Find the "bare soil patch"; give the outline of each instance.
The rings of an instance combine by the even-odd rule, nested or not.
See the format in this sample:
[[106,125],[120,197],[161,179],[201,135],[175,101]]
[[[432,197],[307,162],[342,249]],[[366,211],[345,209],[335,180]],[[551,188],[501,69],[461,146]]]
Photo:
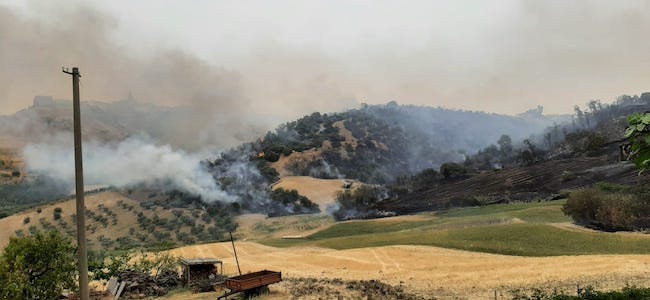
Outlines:
[[350,181],[339,179],[320,179],[307,176],[285,176],[276,184],[275,184],[273,188],[282,188],[288,190],[297,190],[302,195],[306,196],[313,202],[318,204],[320,209],[324,212],[327,207],[336,203],[336,192],[343,190],[345,184]]
[[281,156],[277,161],[272,163],[271,166],[277,170],[281,177],[290,176],[295,175],[292,174],[286,169],[288,165],[298,162],[307,162],[311,161],[316,160],[321,157],[321,149],[310,149],[302,152],[293,152],[288,156]]

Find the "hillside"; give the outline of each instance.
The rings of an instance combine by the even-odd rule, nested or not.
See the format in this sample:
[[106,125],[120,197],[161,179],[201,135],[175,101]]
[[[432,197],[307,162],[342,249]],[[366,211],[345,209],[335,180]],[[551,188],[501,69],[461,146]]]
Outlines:
[[594,101],[589,103],[590,111],[584,113],[578,108],[573,123],[557,124],[544,130],[542,134],[533,135],[520,146],[514,144],[508,136],[502,136],[497,143],[486,147],[458,162],[443,164],[440,169],[430,169],[414,175],[401,177],[387,187],[391,196],[377,201],[370,208],[356,208],[370,211],[374,210],[395,212],[400,214],[445,209],[451,207],[470,206],[527,201],[542,201],[566,196],[569,191],[589,187],[597,183],[640,187],[650,183],[650,176],[639,173],[634,164],[628,161],[629,157],[623,137],[627,124],[626,116],[635,112],[642,112],[650,109],[650,93],[644,97],[621,97],[622,101],[609,105],[604,105]]
[[411,174],[427,168],[436,168],[445,162],[463,159],[465,153],[471,153],[488,145],[503,134],[511,135],[515,139],[522,139],[545,128],[558,119],[542,116],[541,112],[515,117],[477,112],[459,111],[440,108],[409,106],[401,106],[392,102],[385,105],[368,105],[341,113],[327,114],[316,113],[282,125],[276,131],[267,133],[263,139],[251,145],[263,158],[271,162],[281,161],[278,173],[283,174],[302,175],[323,178],[344,178],[355,179],[369,183],[386,183],[401,175]]
[[[315,113],[282,125],[258,140],[224,151],[215,159],[204,160],[198,165],[179,165],[179,157],[187,153],[175,153],[161,171],[172,170],[164,176],[193,176],[199,171],[202,177],[172,178],[183,183],[200,178],[200,185],[171,185],[172,177],[148,178],[158,173],[145,173],[146,182],[128,183],[111,190],[110,196],[101,193],[90,197],[113,197],[122,201],[114,205],[112,200],[91,209],[90,219],[100,222],[91,224],[91,237],[108,249],[130,248],[172,241],[161,247],[222,239],[225,233],[236,228],[234,217],[243,214],[261,214],[273,217],[343,210],[354,212],[339,218],[373,217],[436,210],[459,206],[470,206],[557,198],[565,190],[576,189],[602,181],[631,185],[648,183],[648,177],[637,177],[632,165],[617,161],[618,145],[609,141],[616,138],[622,115],[646,106],[624,102],[583,113],[578,125],[554,125],[553,131],[563,132],[565,140],[550,140],[548,150],[542,147],[539,140],[530,137],[529,149],[513,141],[545,131],[549,122],[559,119],[543,117],[541,108],[516,117],[427,107],[401,106],[393,102],[385,105],[368,105],[341,113],[325,114]],[[55,225],[71,234],[66,214],[52,223],[53,212],[41,217],[33,212],[39,204],[67,198],[71,189],[37,172],[31,174],[21,171],[19,176],[4,176],[6,182],[0,186],[6,204],[2,207],[8,213],[28,209],[12,218],[12,232],[23,233]],[[166,112],[173,114],[174,109],[153,107],[126,101],[112,104],[87,103],[88,118],[96,118],[86,129],[109,140],[132,133],[117,130],[101,131],[102,125],[116,128],[133,121],[133,128],[147,129],[139,125],[138,114],[155,116]],[[15,118],[35,114],[53,130],[69,130],[66,113],[57,101],[44,105],[40,104],[10,117]],[[374,184],[371,199],[358,202],[356,207],[344,207],[334,199],[338,192],[354,191],[364,183]],[[6,173],[11,169],[24,170],[19,152],[6,150],[3,155]],[[464,160],[466,172],[458,176],[443,172],[447,163]],[[130,235],[108,235],[110,226],[104,223],[129,224]],[[503,157],[503,150],[490,144],[508,134],[512,153]],[[594,133],[603,132],[604,142],[595,148],[582,148]],[[281,228],[271,220],[257,219],[252,223],[241,220],[249,227]],[[331,221],[300,226],[307,232]],[[206,188],[214,198],[204,198],[195,190]],[[526,151],[534,152],[533,161],[521,160]],[[301,235],[305,233],[291,229],[284,232],[288,235]],[[498,162],[505,167],[497,169],[484,169]],[[184,173],[176,172],[176,168],[190,170]],[[138,150],[153,149],[146,145]],[[122,117],[108,117],[113,113]],[[30,222],[21,225],[29,217]],[[488,163],[476,164],[480,160]]]
[[[143,248],[149,249],[166,248],[181,245],[223,240],[227,231],[234,231],[236,226],[227,208],[207,207],[194,202],[173,204],[180,198],[167,195],[161,195],[154,192],[135,192],[131,194],[108,191],[96,193],[86,196],[87,219],[86,228],[91,250],[100,250],[104,251],[120,249]],[[69,198],[58,202],[37,206],[16,214],[0,219],[0,226],[4,229],[0,234],[0,248],[4,248],[11,236],[29,234],[42,229],[56,229],[65,233],[74,239],[76,230],[75,215],[76,208],[74,198]]]
[[22,177],[25,172],[24,167],[24,163],[21,156],[15,148],[0,148],[0,184],[16,183],[20,181]]
[[483,172],[467,178],[450,182],[443,182],[422,186],[414,190],[396,195],[396,199],[384,201],[380,204],[379,208],[400,213],[410,213],[443,209],[451,207],[481,205],[493,203],[505,203],[521,201],[547,200],[559,196],[565,190],[572,190],[582,188],[598,182],[605,182],[626,185],[639,185],[650,184],[650,176],[638,176],[638,172],[633,164],[626,162],[612,162],[602,157],[591,157],[551,160],[533,165]]

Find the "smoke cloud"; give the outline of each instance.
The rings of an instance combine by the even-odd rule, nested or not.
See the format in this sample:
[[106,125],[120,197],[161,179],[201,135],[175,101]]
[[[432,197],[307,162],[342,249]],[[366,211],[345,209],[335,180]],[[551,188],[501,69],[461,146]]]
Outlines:
[[[177,188],[212,199],[228,199],[200,168],[198,151],[222,149],[259,136],[282,121],[315,111],[330,112],[358,106],[360,102],[383,103],[387,101],[515,114],[541,104],[551,113],[569,113],[574,105],[596,98],[611,99],[623,93],[637,94],[646,90],[650,77],[650,39],[646,38],[650,28],[650,8],[645,1],[492,1],[402,2],[360,1],[353,5],[334,1],[313,2],[292,1],[177,4],[141,1],[133,2],[107,1],[59,3],[32,0],[23,5],[0,4],[0,114],[11,114],[30,105],[34,95],[51,95],[59,99],[71,98],[70,77],[59,72],[62,66],[82,69],[82,99],[109,102],[125,99],[130,92],[137,100],[167,106],[183,106],[185,118],[162,118],[159,140],[140,139],[137,135],[118,143],[91,142],[86,146],[88,182],[126,186],[133,182],[170,181]],[[70,146],[54,140],[40,140],[25,147],[27,167],[71,179]],[[28,122],[14,124],[15,118],[2,125],[0,135],[27,136],[42,130]],[[191,183],[172,178],[192,178]]]
[[[650,65],[645,57],[650,48],[646,33],[650,30],[649,5],[646,1],[500,1],[496,3],[470,1],[414,2],[407,6],[391,2],[376,1],[345,5],[335,1],[308,3],[287,1],[177,4],[142,1],[135,3],[92,1],[71,5],[29,1],[22,11],[12,6],[0,7],[0,37],[3,43],[0,53],[0,99],[3,113],[10,113],[26,106],[35,93],[69,98],[69,78],[53,73],[61,66],[80,66],[84,76],[83,98],[108,101],[124,98],[131,90],[137,99],[167,105],[190,104],[198,106],[197,112],[210,112],[209,116],[237,116],[245,122],[254,119],[251,114],[279,116],[284,120],[315,111],[337,111],[354,106],[359,102],[384,103],[393,100],[405,103],[516,114],[541,104],[551,113],[569,113],[574,105],[598,98],[608,101],[623,93],[638,94],[647,89]],[[206,118],[198,118],[200,123],[206,123]]]
[[[168,145],[159,146],[145,142],[143,138],[129,138],[116,144],[105,144],[95,141],[84,144],[84,180],[86,185],[109,185],[121,188],[125,188],[141,186],[157,187],[166,190],[179,190],[195,196],[199,196],[206,201],[217,201],[232,202],[238,200],[218,187],[213,177],[200,164],[200,160],[206,157],[173,149]],[[24,150],[24,156],[29,172],[43,173],[63,181],[74,187],[74,154],[70,147],[71,143],[70,137],[59,136],[54,139],[58,142],[28,144]]]
[[[167,142],[177,147],[193,150],[208,146],[221,148],[235,145],[255,137],[278,123],[278,118],[272,114],[255,112],[248,97],[243,94],[240,75],[234,71],[215,66],[183,50],[170,47],[150,47],[146,44],[138,45],[138,49],[118,43],[113,36],[116,20],[84,3],[74,7],[46,2],[30,2],[29,8],[41,13],[36,16],[23,15],[0,4],[0,63],[3,67],[0,73],[0,113],[11,113],[31,105],[34,95],[51,95],[56,98],[71,99],[71,79],[59,71],[63,67],[79,67],[82,73],[81,86],[82,101],[94,100],[109,102],[125,99],[131,93],[137,101],[166,106],[182,106],[186,111],[187,118],[166,120],[169,133]],[[142,48],[147,48],[146,55],[142,55]]]

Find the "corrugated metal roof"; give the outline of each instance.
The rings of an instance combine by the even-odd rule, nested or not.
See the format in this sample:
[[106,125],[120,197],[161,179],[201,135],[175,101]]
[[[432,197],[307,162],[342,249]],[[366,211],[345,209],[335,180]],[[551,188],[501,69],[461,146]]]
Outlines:
[[186,265],[195,265],[210,264],[214,264],[221,263],[222,261],[215,258],[200,258],[196,259],[182,259],[181,262]]

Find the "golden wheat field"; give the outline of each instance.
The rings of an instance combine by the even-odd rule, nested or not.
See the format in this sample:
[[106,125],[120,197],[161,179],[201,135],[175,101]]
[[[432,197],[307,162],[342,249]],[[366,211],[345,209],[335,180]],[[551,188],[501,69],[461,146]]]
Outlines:
[[[555,288],[573,291],[578,286],[590,285],[602,289],[620,288],[628,284],[642,285],[650,279],[648,271],[650,255],[600,255],[541,257],[521,257],[479,253],[424,246],[394,246],[341,250],[306,247],[274,248],[251,242],[238,242],[236,246],[243,273],[265,269],[281,271],[284,277],[340,278],[346,280],[375,279],[393,285],[403,285],[406,290],[417,294],[434,296],[441,299],[493,299],[495,291],[504,298],[508,291],[534,287]],[[174,255],[185,257],[217,257],[223,259],[225,273],[237,274],[231,243],[216,243],[184,247],[169,251]],[[271,286],[272,293],[264,298],[279,299],[289,296],[281,283]]]

